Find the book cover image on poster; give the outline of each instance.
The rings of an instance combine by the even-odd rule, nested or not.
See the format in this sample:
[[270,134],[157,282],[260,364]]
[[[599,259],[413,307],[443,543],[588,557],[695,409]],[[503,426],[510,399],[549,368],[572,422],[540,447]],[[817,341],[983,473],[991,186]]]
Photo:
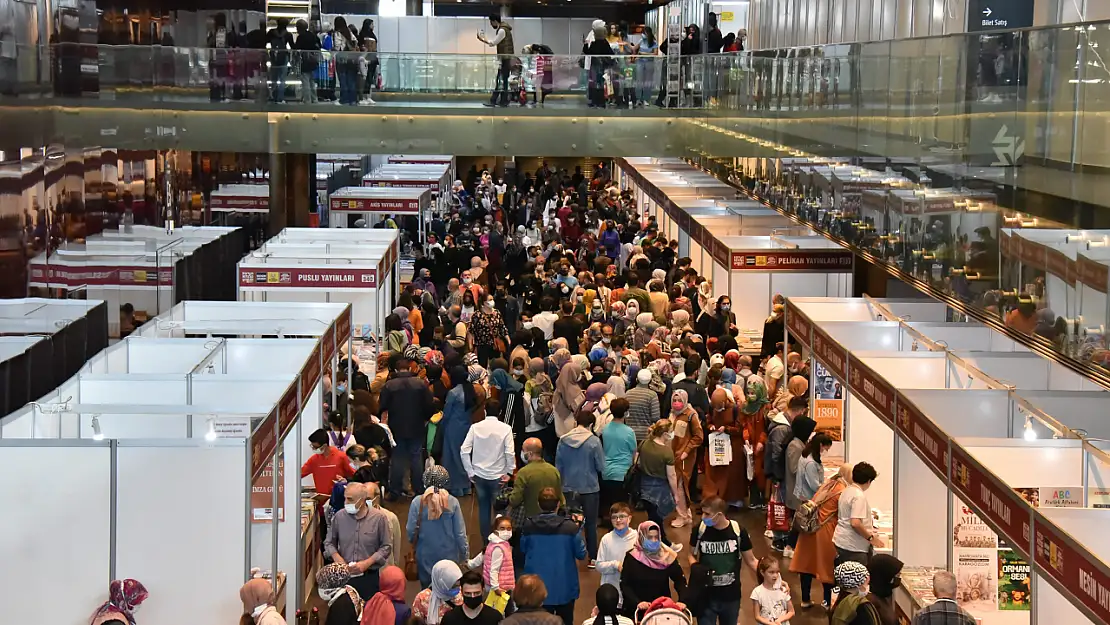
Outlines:
[[813,359],[814,366],[813,371],[814,381],[815,387],[814,391],[816,399],[843,399],[842,387],[839,381],[823,366],[819,360]]
[[826,434],[834,441],[843,441],[844,404],[842,388],[839,382],[818,360],[814,359],[814,404],[812,410],[812,416],[817,423],[816,432]]
[[1017,552],[1010,550],[999,550],[998,555],[998,609],[1015,611],[1030,610],[1031,606],[1030,589],[1030,565]]
[[973,548],[961,548],[957,550],[955,572],[957,579],[957,602],[969,611],[991,611],[997,609],[998,586],[997,569],[998,550],[994,548],[977,549]]
[[958,548],[998,548],[998,539],[994,531],[981,520],[978,515],[958,499],[955,509],[955,517],[953,525],[953,545]]

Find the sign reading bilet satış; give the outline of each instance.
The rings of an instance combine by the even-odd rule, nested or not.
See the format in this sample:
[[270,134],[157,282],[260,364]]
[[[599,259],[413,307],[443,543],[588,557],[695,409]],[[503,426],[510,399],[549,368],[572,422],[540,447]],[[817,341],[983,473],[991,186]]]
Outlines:
[[967,28],[969,32],[1025,28],[1033,26],[1034,0],[972,0],[968,3]]

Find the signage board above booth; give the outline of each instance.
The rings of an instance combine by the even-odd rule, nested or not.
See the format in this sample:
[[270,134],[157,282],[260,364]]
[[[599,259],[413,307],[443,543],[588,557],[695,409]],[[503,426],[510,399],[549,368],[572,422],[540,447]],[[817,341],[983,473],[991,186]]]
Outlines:
[[227,212],[269,213],[269,197],[243,196],[222,195],[212,194],[210,201],[210,207],[212,211]]
[[334,212],[353,212],[360,213],[387,212],[393,214],[420,214],[421,204],[419,200],[412,199],[344,198],[331,197],[330,202],[330,210]]
[[376,288],[378,284],[378,269],[337,268],[290,268],[272,269],[267,267],[265,271],[240,269],[239,287],[281,288],[313,288],[332,287],[355,288]]
[[826,272],[839,270],[852,271],[854,255],[849,250],[838,251],[782,250],[751,250],[749,251],[731,251],[730,269],[735,270],[780,271],[805,271]]
[[93,266],[85,265],[72,267],[56,265],[47,266],[33,263],[30,267],[30,287],[66,288],[84,286],[115,286],[135,288],[169,286],[173,284],[173,268],[106,266]]

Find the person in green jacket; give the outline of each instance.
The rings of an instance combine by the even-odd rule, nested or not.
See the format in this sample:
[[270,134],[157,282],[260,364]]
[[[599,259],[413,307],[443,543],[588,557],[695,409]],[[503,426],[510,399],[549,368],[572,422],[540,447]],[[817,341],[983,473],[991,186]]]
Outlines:
[[867,567],[857,562],[848,561],[840,564],[834,570],[834,579],[840,590],[832,609],[829,625],[882,625],[877,607],[871,604],[868,598],[870,575]]
[[544,459],[542,443],[539,438],[529,438],[522,444],[521,459],[525,464],[516,474],[512,493],[509,498],[510,507],[523,506],[524,518],[529,518],[540,513],[539,496],[544,489],[550,487],[560,494],[560,507],[565,506],[565,499],[562,493],[562,481],[559,471]]

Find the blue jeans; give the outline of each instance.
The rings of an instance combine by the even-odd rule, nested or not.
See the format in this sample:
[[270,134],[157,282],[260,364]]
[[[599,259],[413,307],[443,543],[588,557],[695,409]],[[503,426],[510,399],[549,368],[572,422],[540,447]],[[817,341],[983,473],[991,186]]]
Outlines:
[[738,599],[734,601],[723,601],[710,599],[707,603],[702,613],[697,616],[698,625],[737,625],[740,611],[741,601]]
[[422,440],[418,438],[410,439],[398,437],[391,457],[389,493],[394,496],[400,496],[403,490],[405,469],[409,468],[411,472],[411,483],[414,494],[421,495],[425,489],[422,478],[423,462],[422,454],[423,448]]
[[598,539],[597,535],[600,492],[590,493],[578,493],[570,491],[564,491],[569,506],[580,506],[583,511],[584,517],[585,540],[589,560],[596,560],[598,548]]
[[474,478],[475,489],[477,498],[479,519],[479,529],[484,543],[491,532],[492,512],[493,503],[500,490],[501,484],[500,480],[489,480],[478,477]]
[[271,82],[271,94],[273,102],[284,102],[284,94],[286,86],[286,80],[288,72],[288,65],[275,65],[270,67],[269,74],[269,78]]
[[340,92],[339,97],[339,103],[353,105],[357,103],[358,99],[357,88],[358,74],[359,72],[357,63],[352,63],[346,60],[337,63],[337,69]]

